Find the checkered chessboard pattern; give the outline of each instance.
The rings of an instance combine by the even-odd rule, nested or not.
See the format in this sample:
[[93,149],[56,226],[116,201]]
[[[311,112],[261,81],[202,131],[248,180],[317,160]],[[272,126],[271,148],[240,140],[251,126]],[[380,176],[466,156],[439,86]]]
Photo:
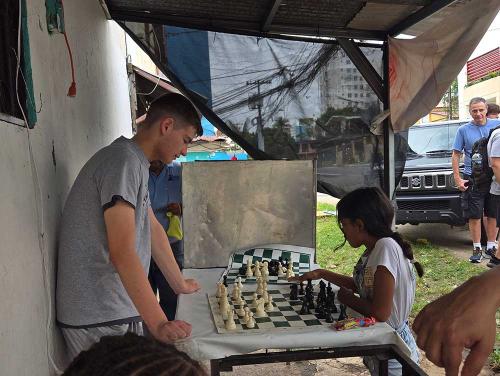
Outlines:
[[[306,253],[302,253],[277,249],[265,248],[257,248],[239,252],[235,252],[232,256],[227,274],[227,280],[228,285],[234,283],[237,277],[241,277],[241,283],[255,283],[257,278],[253,277],[248,278],[243,275],[239,275],[239,268],[246,265],[248,259],[251,259],[253,265],[257,261],[261,262],[265,261],[278,260],[281,256],[283,260],[287,259],[291,262],[293,262],[293,270],[296,276],[302,274],[311,270],[311,255]],[[288,284],[286,277],[270,276],[268,278],[268,284]],[[222,282],[222,276],[220,280]]]
[[[302,300],[289,301],[289,293],[284,292],[276,289],[277,290],[268,290],[268,294],[272,296],[275,310],[271,312],[267,312],[267,317],[258,318],[254,316],[256,323],[255,328],[247,328],[242,319],[235,314],[236,330],[226,330],[224,321],[220,311],[217,297],[208,295],[209,303],[214,320],[218,333],[222,334],[247,333],[254,333],[289,330],[290,328],[297,329],[324,326],[331,326],[331,323],[326,323],[324,319],[318,319],[315,314],[315,310],[311,310],[311,314],[303,315],[299,313],[302,306]],[[251,311],[255,313],[256,309],[251,306],[253,291],[242,291],[242,297],[245,302],[244,307],[249,307]],[[234,310],[241,307],[233,303],[231,296],[227,298]],[[334,320],[338,319],[339,313],[331,313]],[[336,305],[340,313],[339,305],[336,304]]]

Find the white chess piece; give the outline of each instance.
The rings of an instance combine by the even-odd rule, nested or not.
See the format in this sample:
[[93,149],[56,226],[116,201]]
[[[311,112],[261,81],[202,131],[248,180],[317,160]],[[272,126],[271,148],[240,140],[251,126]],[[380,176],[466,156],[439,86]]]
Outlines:
[[225,310],[221,310],[221,315],[223,320],[227,320],[228,318],[229,312],[231,309],[229,305],[228,305],[226,309]]
[[288,265],[287,271],[286,273],[286,277],[289,278],[295,276],[295,273],[293,271],[293,264],[291,261]]
[[233,300],[236,300],[239,295],[239,288],[237,283],[235,282],[233,285],[232,296]]
[[217,283],[217,290],[216,297],[219,298],[221,297],[221,292],[222,288],[221,290],[222,283],[218,282],[220,283]]
[[221,286],[221,294],[220,292],[221,297],[224,296],[228,297],[227,296],[227,288],[223,283]]
[[255,264],[254,276],[257,277],[261,277],[262,275],[260,268],[260,264],[259,261],[256,261]]
[[263,263],[262,274],[267,277],[269,276],[269,272],[268,265],[269,265],[267,261],[266,261]]
[[249,313],[251,312],[249,307],[245,307],[244,312],[245,310],[245,314],[243,319],[245,324],[246,323],[247,323],[249,319]]
[[272,296],[269,296],[269,298],[265,308],[266,312],[270,312],[274,311],[275,308],[272,302],[273,300]]
[[256,309],[255,316],[258,317],[263,317],[267,316],[267,315],[264,308],[264,299],[260,298],[257,302],[258,302]]
[[240,290],[240,292],[243,287],[241,280],[241,277],[238,277],[237,279],[237,283],[238,287]]
[[225,323],[225,329],[228,330],[234,330],[236,329],[236,325],[234,319],[234,313],[231,309],[228,315],[228,318]]
[[238,295],[235,300],[235,304],[243,306],[245,302],[244,301],[242,298],[240,289],[238,292]]
[[253,276],[252,265],[250,257],[248,260],[247,258],[247,264],[246,275],[244,275],[248,278]]
[[247,322],[246,323],[247,328],[254,328],[255,326],[255,320],[253,316],[254,316],[253,312],[249,312],[249,317]]
[[263,293],[263,283],[262,279],[259,278],[257,281],[257,285],[256,292],[259,296],[260,295]]
[[258,303],[257,304],[258,298],[258,294],[256,293],[254,293],[252,297],[253,297],[252,306],[252,307],[256,308]]
[[236,314],[241,317],[244,317],[245,315],[245,311],[243,305],[240,305],[240,309],[239,307],[236,311]]
[[219,303],[219,307],[221,312],[224,312],[229,307],[229,303],[228,300],[227,295],[223,295],[220,300]]
[[278,270],[278,277],[284,277],[286,274],[284,270],[284,267],[281,265],[279,265]]
[[262,297],[263,298],[265,303],[267,303],[269,299],[270,296],[269,295],[267,291],[265,290],[263,290]]

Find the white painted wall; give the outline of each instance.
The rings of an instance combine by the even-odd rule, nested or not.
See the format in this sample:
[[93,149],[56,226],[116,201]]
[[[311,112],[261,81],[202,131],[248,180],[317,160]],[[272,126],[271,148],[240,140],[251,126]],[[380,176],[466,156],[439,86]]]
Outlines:
[[[37,126],[30,132],[34,158],[38,174],[40,215],[37,216],[37,195],[30,162],[26,129],[0,121],[0,323],[0,372],[1,376],[38,375],[42,376],[55,374],[52,359],[60,369],[65,366],[63,342],[54,324],[54,291],[57,232],[61,213],[67,193],[79,170],[91,155],[120,135],[131,136],[131,125],[123,31],[113,22],[106,20],[98,1],[86,1],[68,0],[64,2],[66,28],[73,53],[76,71],[77,97],[71,98],[66,95],[71,79],[70,66],[63,36],[59,34],[49,35],[46,29],[45,0],[29,0],[28,7],[30,47],[36,105],[39,110]],[[43,230],[43,241],[39,247],[38,222]]]

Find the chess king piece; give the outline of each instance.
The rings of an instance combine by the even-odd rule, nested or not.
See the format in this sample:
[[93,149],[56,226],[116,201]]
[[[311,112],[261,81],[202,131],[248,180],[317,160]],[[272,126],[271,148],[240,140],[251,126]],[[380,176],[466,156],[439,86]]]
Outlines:
[[225,329],[228,330],[234,330],[236,329],[236,325],[234,319],[234,313],[231,309],[228,315],[228,318],[225,323]]
[[245,276],[248,278],[253,276],[252,265],[250,257],[248,260],[247,258],[247,265],[246,272]]

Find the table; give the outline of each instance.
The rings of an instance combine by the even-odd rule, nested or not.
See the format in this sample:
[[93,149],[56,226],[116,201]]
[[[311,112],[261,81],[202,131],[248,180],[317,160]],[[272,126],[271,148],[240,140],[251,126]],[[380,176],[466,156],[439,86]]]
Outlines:
[[[196,278],[202,287],[199,292],[189,295],[180,295],[177,311],[177,319],[184,320],[192,324],[192,334],[190,338],[177,342],[179,348],[197,360],[210,360],[212,375],[219,375],[220,371],[230,371],[233,366],[239,365],[306,360],[369,355],[376,355],[379,359],[381,375],[387,374],[387,359],[396,358],[402,363],[406,375],[426,375],[410,358],[408,347],[391,327],[385,323],[378,323],[370,327],[336,332],[326,327],[310,329],[291,329],[284,332],[277,332],[242,334],[218,334],[208,305],[207,294],[215,294],[217,282],[225,268],[211,268],[209,269],[185,269],[183,272],[186,278]],[[253,352],[264,349],[284,349],[280,352],[258,353]]]

